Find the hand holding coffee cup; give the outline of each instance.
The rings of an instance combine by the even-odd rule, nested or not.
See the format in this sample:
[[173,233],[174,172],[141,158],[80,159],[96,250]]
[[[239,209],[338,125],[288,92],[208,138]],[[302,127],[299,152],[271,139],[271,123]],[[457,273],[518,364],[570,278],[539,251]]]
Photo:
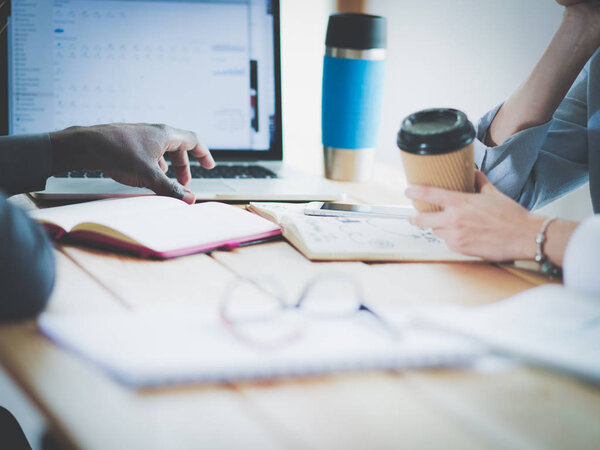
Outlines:
[[[397,144],[400,149],[408,184],[433,186],[450,190],[466,192],[474,192],[475,167],[474,162],[474,146],[475,130],[473,125],[464,113],[455,109],[445,108],[435,108],[420,111],[412,114],[404,119],[397,137]],[[439,206],[419,201],[414,201],[415,208],[421,212],[430,212],[442,210]]]

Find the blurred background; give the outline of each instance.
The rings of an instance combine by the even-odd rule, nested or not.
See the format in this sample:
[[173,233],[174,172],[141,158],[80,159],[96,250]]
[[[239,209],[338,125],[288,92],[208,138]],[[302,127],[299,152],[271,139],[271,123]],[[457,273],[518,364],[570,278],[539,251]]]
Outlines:
[[[284,134],[286,157],[303,166],[321,170],[320,108],[322,67],[325,33],[328,16],[336,10],[352,12],[362,11],[385,16],[388,21],[389,52],[383,118],[377,156],[380,162],[401,167],[401,160],[395,144],[395,136],[402,119],[411,112],[427,107],[444,106],[462,109],[474,121],[495,105],[503,101],[525,78],[543,52],[561,19],[562,8],[552,0],[369,0],[282,0],[282,66]],[[0,396],[3,405],[13,412],[22,425],[33,447],[38,448],[44,428],[44,419],[16,388],[0,368]],[[545,208],[541,212],[579,220],[592,213],[588,191],[585,187]]]
[[[377,157],[380,162],[401,167],[400,156],[395,144],[395,137],[402,119],[410,113],[428,107],[453,107],[463,110],[474,123],[487,111],[507,98],[526,77],[542,54],[561,20],[563,8],[552,0],[427,0],[282,0],[282,70],[284,135],[287,157],[301,163],[321,167],[320,122],[321,81],[325,34],[328,16],[336,10],[355,12],[360,11],[385,16],[388,22],[388,60],[382,122]],[[592,214],[588,187],[584,188],[544,208],[540,213],[557,215],[565,218],[580,219]]]

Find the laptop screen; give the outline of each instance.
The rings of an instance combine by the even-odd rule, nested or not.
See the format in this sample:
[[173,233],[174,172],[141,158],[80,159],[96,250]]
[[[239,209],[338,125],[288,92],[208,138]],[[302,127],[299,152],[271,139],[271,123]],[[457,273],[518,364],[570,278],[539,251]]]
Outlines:
[[247,156],[251,159],[281,159],[281,140],[278,1],[267,0],[12,0],[7,29],[8,89],[8,130],[10,134],[28,134],[62,129],[72,125],[87,125],[116,122],[133,122],[162,123],[193,131],[218,155]]

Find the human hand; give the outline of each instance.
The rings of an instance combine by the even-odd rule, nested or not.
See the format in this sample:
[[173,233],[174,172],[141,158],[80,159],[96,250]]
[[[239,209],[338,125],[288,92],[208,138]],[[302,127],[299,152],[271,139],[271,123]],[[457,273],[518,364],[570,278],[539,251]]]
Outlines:
[[536,253],[536,245],[535,240],[544,218],[531,214],[524,208],[496,189],[481,172],[477,170],[475,178],[477,193],[473,194],[446,190],[427,186],[411,186],[405,191],[408,198],[437,204],[443,208],[441,212],[421,213],[411,218],[411,224],[424,228],[432,228],[435,234],[444,240],[450,248],[461,253],[478,256],[491,261],[506,261],[520,259],[532,259]]
[[[72,127],[50,134],[53,156],[53,174],[75,169],[101,170],[117,181],[130,186],[149,188],[159,195],[164,195],[180,199],[192,204],[195,200],[194,193],[183,187],[191,180],[188,152],[199,161],[202,166],[209,169],[214,167],[215,163],[207,147],[199,141],[193,132],[172,128],[166,125],[146,124],[111,124],[86,127]],[[164,156],[168,152],[178,183],[164,175],[168,168]]]

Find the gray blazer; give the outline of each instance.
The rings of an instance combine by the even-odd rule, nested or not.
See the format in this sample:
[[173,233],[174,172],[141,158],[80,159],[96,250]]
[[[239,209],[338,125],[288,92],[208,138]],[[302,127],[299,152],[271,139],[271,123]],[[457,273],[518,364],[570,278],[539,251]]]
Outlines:
[[43,189],[47,178],[51,172],[51,151],[49,138],[47,134],[32,136],[0,137],[0,320],[23,318],[35,315],[43,309],[51,293],[55,277],[54,256],[44,231],[36,223],[32,222],[22,210],[7,201],[2,191],[10,195],[17,193]]

